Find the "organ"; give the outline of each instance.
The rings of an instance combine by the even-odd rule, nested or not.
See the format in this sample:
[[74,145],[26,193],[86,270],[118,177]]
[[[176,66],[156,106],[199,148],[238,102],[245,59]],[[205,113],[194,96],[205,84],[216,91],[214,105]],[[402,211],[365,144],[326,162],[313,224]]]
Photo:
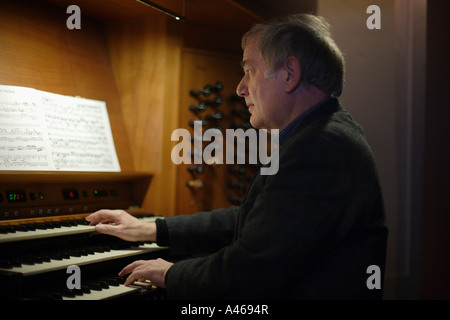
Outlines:
[[[239,63],[241,58],[240,37],[252,24],[262,19],[230,1],[155,1],[173,12],[185,14],[186,21],[180,22],[134,0],[108,0],[99,5],[91,0],[22,0],[12,1],[0,0],[0,85],[26,87],[62,95],[77,96],[105,102],[121,172],[21,171],[0,171],[0,298],[5,299],[163,299],[165,292],[149,283],[136,283],[131,287],[124,287],[117,274],[127,263],[140,259],[165,258],[173,261],[170,251],[153,243],[132,243],[96,233],[94,227],[87,225],[83,218],[101,208],[125,209],[141,219],[152,222],[157,216],[168,216],[229,205],[225,168],[206,168],[199,179],[199,166],[193,171],[173,164],[170,157],[172,131],[180,127],[189,128],[189,121],[200,117],[213,124],[217,121],[229,127],[229,106],[234,103],[231,98],[242,73]],[[65,10],[74,3],[80,7],[81,29],[68,29],[66,22],[70,15]],[[81,269],[81,289],[67,288],[68,268],[73,264]]]

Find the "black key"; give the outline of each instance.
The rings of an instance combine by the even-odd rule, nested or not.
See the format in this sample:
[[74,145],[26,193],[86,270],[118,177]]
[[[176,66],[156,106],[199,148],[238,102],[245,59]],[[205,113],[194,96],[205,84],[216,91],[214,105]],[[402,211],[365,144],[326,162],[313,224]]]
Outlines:
[[66,252],[72,257],[81,257],[81,252],[78,251],[80,250],[70,250]]
[[21,267],[21,263],[15,259],[7,259],[9,260],[4,260],[0,261],[0,268],[9,269],[11,269],[15,267]]
[[84,219],[79,219],[81,220],[74,220],[77,224],[82,225],[89,225],[89,222]]
[[84,294],[88,294],[91,293],[91,289],[90,291],[89,286],[82,284],[81,286],[81,290]]
[[20,263],[19,259],[15,258],[10,258],[12,259],[8,259],[8,261],[12,267],[21,267],[21,263]]
[[84,249],[85,251],[86,252],[91,255],[96,253],[95,249],[93,248],[95,247],[88,247]]
[[106,281],[99,280],[95,280],[92,282],[98,283],[101,287],[103,289],[108,289],[109,287],[109,286]]
[[49,256],[52,260],[56,260],[60,261],[64,259],[63,254],[59,253],[54,253]]
[[70,259],[70,254],[67,252],[63,251],[60,251],[56,253],[62,257],[62,259]]
[[18,225],[13,227],[15,231],[19,231],[26,232],[28,231],[27,227],[24,225]]
[[19,258],[18,258],[21,264],[30,265],[34,265],[35,263],[35,259],[34,261],[33,257],[21,257]]
[[39,258],[44,262],[50,262],[51,260],[50,256],[46,255],[39,256]]
[[31,231],[35,231],[36,229],[35,225],[33,224],[27,224],[25,225],[28,230]]
[[124,284],[126,280],[126,277],[114,276],[110,276],[112,277],[108,277],[114,279],[120,284]]
[[66,227],[70,227],[77,226],[78,224],[72,220],[63,220],[65,221],[61,221],[60,224],[62,226]]
[[40,256],[32,256],[31,255],[30,260],[31,258],[34,263],[35,264],[39,264],[44,262],[44,259]]
[[61,224],[58,222],[52,222],[53,227],[56,228],[61,228]]
[[98,253],[102,253],[105,252],[105,251],[102,246],[96,246],[91,248],[93,249],[93,250]]
[[14,228],[11,226],[3,226],[1,227],[0,228],[0,233],[5,234],[10,233],[14,233],[16,232]]
[[102,290],[102,286],[101,288],[100,284],[93,282],[86,282],[86,287],[87,285],[90,290],[100,291]]
[[76,296],[75,292],[73,291],[75,290],[65,289],[63,290],[60,291],[60,292],[63,297],[68,297],[72,298]]
[[106,282],[109,286],[114,286],[116,287],[120,285],[120,283],[117,279],[110,277],[112,278],[107,277],[109,278],[102,278],[104,277],[98,279],[101,281],[102,281]]
[[110,248],[107,246],[101,246],[101,248],[103,251],[104,252],[110,252]]
[[89,250],[85,249],[86,248],[82,248],[80,249],[79,250],[80,254],[83,256],[88,256],[89,254]]
[[75,293],[74,294],[78,296],[81,296],[85,293],[81,290],[81,286],[80,289],[73,289],[71,290]]

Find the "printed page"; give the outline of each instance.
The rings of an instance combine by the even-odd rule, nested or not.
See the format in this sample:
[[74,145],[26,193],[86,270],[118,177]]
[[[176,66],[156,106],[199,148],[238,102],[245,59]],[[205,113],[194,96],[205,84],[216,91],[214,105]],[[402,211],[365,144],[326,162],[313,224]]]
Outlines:
[[41,170],[111,172],[121,171],[116,152],[105,102],[75,97],[65,96],[27,88],[6,86],[0,86],[0,170]]
[[56,170],[71,171],[121,171],[116,153],[105,102],[59,95],[50,93],[42,92],[41,97],[41,104],[43,107],[50,145],[52,152],[52,157]]
[[54,166],[48,138],[48,134],[44,114],[40,111],[39,102],[39,98],[36,90],[30,88],[7,86],[0,86],[0,170],[52,170]]

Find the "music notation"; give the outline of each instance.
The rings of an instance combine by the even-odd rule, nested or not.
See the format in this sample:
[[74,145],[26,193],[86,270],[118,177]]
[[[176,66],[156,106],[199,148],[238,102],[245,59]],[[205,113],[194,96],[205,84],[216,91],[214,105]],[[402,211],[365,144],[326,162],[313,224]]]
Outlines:
[[115,149],[106,106],[104,102],[95,100],[60,95],[24,87],[6,86],[0,86],[0,170],[51,170],[74,171],[120,171],[120,167]]

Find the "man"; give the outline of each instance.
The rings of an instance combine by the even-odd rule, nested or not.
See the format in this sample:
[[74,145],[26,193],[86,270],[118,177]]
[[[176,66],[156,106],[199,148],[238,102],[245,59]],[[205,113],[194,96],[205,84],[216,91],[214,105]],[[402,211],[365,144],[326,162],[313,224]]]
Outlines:
[[251,114],[250,121],[254,128],[280,129],[279,170],[275,175],[256,175],[241,206],[198,213],[193,215],[171,217],[151,223],[144,223],[121,211],[102,210],[87,217],[99,232],[115,235],[127,240],[152,240],[161,245],[167,245],[175,252],[209,254],[200,257],[183,260],[174,264],[161,259],[135,262],[127,266],[119,274],[124,276],[129,274],[126,285],[138,279],[148,279],[160,287],[166,287],[168,298],[255,299],[311,299],[382,298],[382,290],[368,286],[368,266],[380,267],[381,284],[384,271],[387,233],[382,197],[374,159],[361,129],[341,106],[337,99],[343,88],[344,61],[341,53],[330,36],[327,23],[323,19],[310,15],[299,14],[256,26],[243,37],[243,68],[245,73],[237,88],[237,93],[244,98]]

